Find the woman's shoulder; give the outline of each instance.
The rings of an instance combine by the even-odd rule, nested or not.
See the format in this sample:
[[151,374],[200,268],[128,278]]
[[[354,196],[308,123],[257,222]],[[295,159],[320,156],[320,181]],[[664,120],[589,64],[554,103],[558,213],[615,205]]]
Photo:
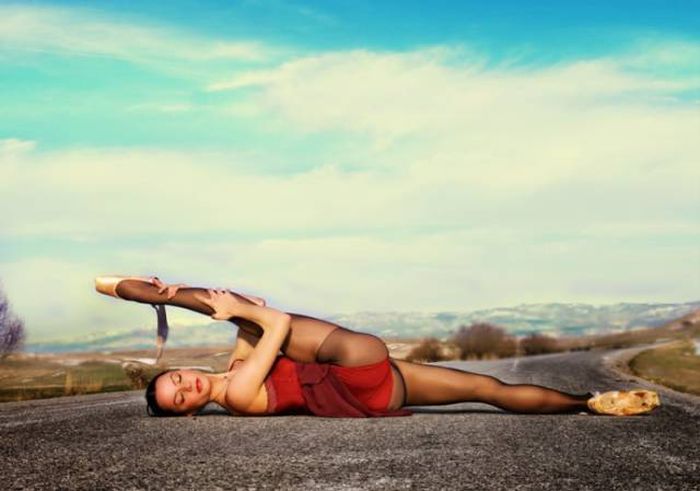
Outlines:
[[238,389],[237,384],[243,382],[233,378],[226,389],[225,400],[226,404],[225,409],[235,415],[256,415],[267,414],[268,404],[268,385],[271,381],[273,374],[294,369],[295,361],[284,355],[278,355],[275,360],[266,378],[265,383],[261,384],[257,394],[250,405],[243,406],[236,400],[236,394]]
[[268,395],[266,384],[262,384],[252,402],[245,406],[241,405],[237,400],[235,396],[236,391],[236,387],[234,383],[231,383],[227,389],[224,408],[234,415],[259,415],[267,413]]

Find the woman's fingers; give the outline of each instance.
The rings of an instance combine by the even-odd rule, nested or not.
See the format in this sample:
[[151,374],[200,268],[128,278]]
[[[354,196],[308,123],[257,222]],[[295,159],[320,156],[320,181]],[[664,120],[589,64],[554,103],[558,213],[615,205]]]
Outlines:
[[167,297],[169,300],[173,298],[177,293],[181,287],[185,287],[187,285],[182,284],[178,284],[176,285],[171,285],[167,286]]
[[225,293],[225,290],[218,288],[213,289],[207,289],[208,297],[195,293],[194,294],[195,298],[199,300],[213,309],[211,317],[217,320],[226,320],[230,318],[222,297]]
[[158,294],[162,294],[168,287],[168,285],[162,282],[159,278],[155,276],[151,278],[151,282],[154,286],[158,287]]

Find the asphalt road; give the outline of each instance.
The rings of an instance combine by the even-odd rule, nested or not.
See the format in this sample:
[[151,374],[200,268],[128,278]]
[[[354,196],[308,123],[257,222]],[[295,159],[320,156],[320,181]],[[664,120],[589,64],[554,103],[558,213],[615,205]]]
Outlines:
[[[136,391],[0,404],[0,454],[2,465],[0,489],[336,489],[340,490],[363,489],[608,489],[700,489],[700,399],[661,389],[662,406],[649,415],[626,417],[585,415],[516,415],[477,403],[412,408],[418,412],[411,417],[355,419],[341,419],[306,416],[231,417],[212,406],[207,415],[191,418],[148,418],[142,392]],[[573,392],[639,387],[657,387],[608,370],[602,362],[614,352],[593,351],[484,362],[446,362],[441,364],[493,375],[512,383],[535,383]]]

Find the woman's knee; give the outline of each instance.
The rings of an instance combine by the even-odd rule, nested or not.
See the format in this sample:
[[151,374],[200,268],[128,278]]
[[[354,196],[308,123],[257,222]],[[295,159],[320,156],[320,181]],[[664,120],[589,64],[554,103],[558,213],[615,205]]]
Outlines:
[[341,339],[335,340],[342,342],[342,346],[337,350],[338,356],[337,364],[348,366],[356,366],[375,363],[383,360],[388,357],[389,353],[387,346],[381,339],[374,335],[366,333],[359,333],[351,331],[347,331]]
[[368,352],[371,352],[373,357],[380,361],[389,356],[389,352],[388,348],[386,344],[382,339],[375,335],[367,333],[364,333],[364,335],[369,337],[368,344]]

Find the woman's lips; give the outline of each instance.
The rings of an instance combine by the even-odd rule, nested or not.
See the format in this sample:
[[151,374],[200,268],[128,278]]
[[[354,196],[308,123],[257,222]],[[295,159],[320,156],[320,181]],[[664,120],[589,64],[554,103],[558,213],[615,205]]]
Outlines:
[[198,392],[201,393],[201,383],[199,378],[197,378],[196,381],[196,387]]

